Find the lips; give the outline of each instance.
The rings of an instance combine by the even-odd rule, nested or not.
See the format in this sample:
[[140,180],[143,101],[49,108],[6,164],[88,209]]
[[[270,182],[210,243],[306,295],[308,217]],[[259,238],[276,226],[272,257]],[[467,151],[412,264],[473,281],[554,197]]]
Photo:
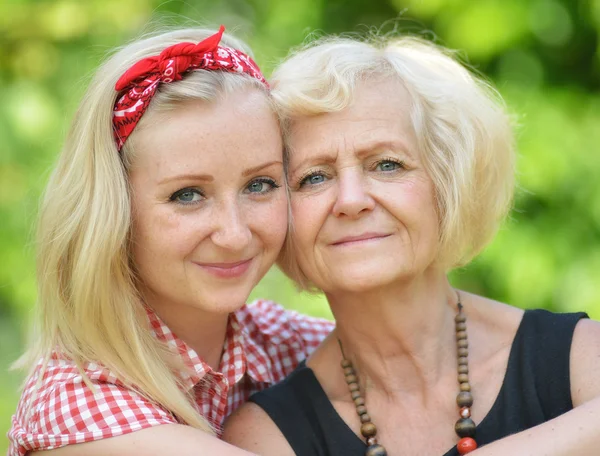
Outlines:
[[374,241],[389,237],[391,234],[383,233],[378,233],[369,232],[358,235],[344,237],[332,243],[333,246],[353,245],[367,242]]
[[198,266],[203,270],[216,277],[221,278],[236,278],[242,276],[249,268],[253,258],[242,260],[242,261],[227,263],[204,263],[194,262],[194,264]]

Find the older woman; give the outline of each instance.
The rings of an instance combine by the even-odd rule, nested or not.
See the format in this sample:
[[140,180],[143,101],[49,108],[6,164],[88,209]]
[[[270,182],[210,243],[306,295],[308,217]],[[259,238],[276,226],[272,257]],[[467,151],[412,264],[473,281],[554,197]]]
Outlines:
[[496,94],[443,50],[414,39],[392,39],[376,45],[336,38],[318,42],[292,56],[278,68],[273,79],[273,92],[282,118],[287,149],[293,224],[281,265],[301,286],[324,291],[338,326],[308,360],[281,384],[256,395],[228,422],[225,439],[262,455],[401,455],[514,454],[595,454],[600,438],[599,414],[600,326],[578,314],[559,315],[540,310],[526,311],[452,288],[446,273],[468,262],[489,243],[510,207],[514,183],[514,152],[509,120]]
[[245,306],[249,293],[275,261],[286,236],[288,205],[284,183],[281,133],[272,108],[267,83],[241,42],[221,31],[194,29],[166,32],[131,43],[113,56],[99,69],[82,102],[43,201],[39,226],[39,332],[22,363],[31,370],[9,433],[9,456],[19,456],[43,450],[55,456],[125,454],[150,455],[249,454],[219,440],[223,419],[252,394],[285,377],[330,331],[331,323],[291,313],[268,300]]

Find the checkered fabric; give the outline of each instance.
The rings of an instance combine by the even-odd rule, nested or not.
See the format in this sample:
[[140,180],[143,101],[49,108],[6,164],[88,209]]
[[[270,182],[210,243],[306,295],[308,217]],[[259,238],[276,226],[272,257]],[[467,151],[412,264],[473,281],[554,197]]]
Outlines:
[[[312,351],[333,328],[333,322],[301,315],[284,309],[271,301],[259,300],[230,315],[219,373],[213,370],[188,346],[180,339],[152,312],[148,313],[151,326],[159,339],[165,341],[192,370],[181,374],[187,387],[194,390],[197,405],[201,413],[221,435],[223,420],[253,394],[283,379]],[[97,364],[90,363],[85,366],[85,371],[97,390],[95,394],[86,386],[73,363],[56,355],[50,362],[42,378],[40,389],[34,389],[40,375],[40,364],[26,384],[8,435],[10,443],[8,456],[24,456],[27,451],[44,450],[121,435],[158,425],[178,422],[172,414],[124,385],[108,370]]]

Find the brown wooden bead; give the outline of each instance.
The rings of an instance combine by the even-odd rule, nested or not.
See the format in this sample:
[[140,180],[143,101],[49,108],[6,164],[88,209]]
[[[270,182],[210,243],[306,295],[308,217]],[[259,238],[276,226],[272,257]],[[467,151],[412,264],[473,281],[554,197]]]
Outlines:
[[467,357],[469,352],[467,347],[459,347],[457,351],[458,358],[459,357]]
[[356,409],[358,415],[363,415],[367,413],[367,410],[365,406],[363,405],[359,406],[357,406]]
[[358,398],[359,397],[361,397],[361,395],[360,391],[352,391],[351,394],[351,398],[354,400]]
[[363,413],[365,414],[360,414],[360,419],[362,424],[363,423],[370,422],[371,420],[370,415],[367,413]]
[[467,357],[459,357],[458,360],[458,365],[468,365],[468,361]]
[[456,401],[458,406],[461,407],[471,407],[473,403],[473,397],[471,393],[462,391],[457,395]]
[[470,392],[471,390],[470,384],[467,382],[463,382],[465,383],[460,383],[460,384],[459,388],[461,392]]
[[348,386],[350,391],[352,392],[357,391],[360,389],[358,383],[350,383]]
[[353,383],[357,383],[358,380],[356,375],[352,374],[346,376],[345,379],[348,384]]
[[361,434],[366,438],[375,436],[377,433],[377,429],[375,425],[371,422],[366,422],[368,423],[363,423],[361,426]]
[[462,373],[458,375],[458,382],[460,383],[464,383],[469,381],[468,374],[464,373]]
[[360,396],[362,397],[356,397],[358,398],[354,399],[354,406],[355,404],[358,408],[359,405],[365,405],[365,401],[364,397]]
[[468,365],[464,364],[458,366],[458,373],[461,374],[468,374],[469,370],[469,369]]
[[365,401],[363,397],[357,397],[354,401],[355,406],[360,406],[365,405]]
[[461,418],[456,422],[455,426],[455,430],[456,434],[460,437],[475,437],[476,426],[471,418]]
[[376,444],[368,447],[365,453],[365,456],[387,456],[387,452],[384,447],[378,444]]
[[351,375],[355,375],[355,371],[353,367],[348,367],[344,368],[344,375],[346,376]]
[[466,339],[467,339],[467,335],[466,331],[457,331],[456,336],[457,340]]
[[466,323],[462,322],[456,324],[456,331],[466,331]]
[[461,312],[462,313],[458,313],[455,317],[455,322],[458,323],[465,323],[466,321],[466,316]]
[[458,340],[457,343],[458,348],[468,348],[468,340],[464,339],[460,339],[462,340]]
[[343,359],[341,362],[341,367],[343,368],[347,368],[352,367],[352,365],[351,361],[347,360],[348,359]]

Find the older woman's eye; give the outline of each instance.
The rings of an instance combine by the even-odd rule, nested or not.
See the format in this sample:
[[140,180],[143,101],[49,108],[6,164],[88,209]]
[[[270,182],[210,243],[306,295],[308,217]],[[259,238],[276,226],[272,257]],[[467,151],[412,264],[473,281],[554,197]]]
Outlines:
[[246,189],[247,193],[264,194],[272,191],[281,187],[273,179],[267,178],[259,178],[253,180],[247,185]]
[[198,189],[190,188],[184,188],[174,193],[170,196],[169,200],[179,204],[185,205],[194,204],[205,198]]
[[301,179],[299,185],[301,187],[308,185],[317,185],[322,183],[326,181],[327,177],[324,173],[320,172],[314,172],[310,174]]
[[401,168],[404,168],[404,163],[400,161],[390,160],[382,160],[376,164],[375,170],[378,171],[387,172],[394,171]]

